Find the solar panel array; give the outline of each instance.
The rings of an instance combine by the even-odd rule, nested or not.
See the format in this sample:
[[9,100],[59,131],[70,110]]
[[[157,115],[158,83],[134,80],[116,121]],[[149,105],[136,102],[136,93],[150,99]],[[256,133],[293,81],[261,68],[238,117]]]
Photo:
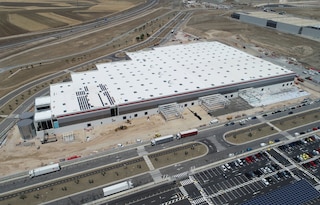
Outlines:
[[307,202],[316,198],[320,196],[320,192],[317,191],[310,183],[303,179],[296,182],[297,183],[290,184],[268,193],[253,199],[242,204],[243,205],[269,205],[273,204],[280,205],[299,205]]
[[[294,77],[293,72],[257,57],[248,54],[244,52],[218,42],[201,42],[201,43],[177,45],[164,47],[158,47],[148,51],[140,51],[127,54],[131,60],[98,64],[96,70],[92,71],[71,73],[72,81],[50,85],[51,108],[53,117],[81,111],[100,108],[115,105],[127,104],[131,102],[140,102],[146,100],[180,96],[181,94],[186,95],[214,88],[220,89],[237,85],[249,82],[276,77],[283,78]],[[82,90],[87,94],[79,96],[75,93]]]
[[91,108],[90,104],[89,103],[87,98],[86,93],[85,91],[77,91],[76,94],[78,102],[80,109],[81,110],[87,110]]

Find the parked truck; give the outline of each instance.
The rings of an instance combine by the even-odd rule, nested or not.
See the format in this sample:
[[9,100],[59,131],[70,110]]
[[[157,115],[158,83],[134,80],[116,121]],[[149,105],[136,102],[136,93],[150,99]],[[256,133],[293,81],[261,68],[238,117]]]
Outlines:
[[151,144],[152,146],[164,143],[169,142],[174,140],[174,135],[168,135],[166,136],[158,137],[152,140],[151,139]]
[[198,134],[198,130],[196,129],[190,129],[192,130],[182,131],[177,134],[177,139],[183,138],[196,135]]
[[127,180],[129,181],[126,181],[113,185],[103,188],[103,191],[104,197],[112,195],[123,191],[128,190],[132,188],[133,188],[133,182],[132,184],[131,180]]
[[59,171],[61,168],[59,164],[60,163],[56,163],[54,164],[53,164],[42,167],[37,168],[29,171],[29,177],[31,178],[42,175],[54,172]]

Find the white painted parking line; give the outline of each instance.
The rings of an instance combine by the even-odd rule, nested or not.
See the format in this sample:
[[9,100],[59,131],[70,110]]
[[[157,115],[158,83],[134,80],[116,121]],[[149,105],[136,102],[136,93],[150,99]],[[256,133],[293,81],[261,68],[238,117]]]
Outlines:
[[261,181],[260,180],[257,184],[258,188],[261,189],[265,187],[263,182]]
[[200,181],[200,177],[199,179],[198,174],[197,174],[193,175],[193,176],[196,181]]
[[[215,189],[214,187],[211,188],[211,186],[208,187],[210,189],[211,193],[207,195],[210,195],[217,192],[217,190],[214,190]],[[214,185],[213,185],[214,186]],[[214,189],[213,189],[214,188]]]
[[199,178],[200,179],[202,180],[200,181],[205,181],[205,180],[201,174],[200,172],[198,176]]
[[233,191],[229,192],[228,193],[229,198],[230,196],[230,200],[232,200],[236,199],[235,195],[232,193]]
[[[210,195],[210,194],[207,189],[207,188],[203,188],[204,191],[206,195]],[[207,187],[209,188],[211,187]]]
[[229,181],[225,181],[225,182],[222,183],[227,187],[226,189],[228,189],[233,186],[230,186],[230,183],[227,182]]
[[216,176],[214,171],[211,169],[207,171],[211,174],[212,178],[214,176]]
[[236,182],[237,181],[236,185],[238,185],[242,184],[239,180],[239,178],[234,178]]
[[[253,188],[254,186],[254,191],[259,190],[259,188],[257,186],[260,184],[258,183],[252,183]],[[261,188],[261,187],[260,186],[260,188]]]
[[200,180],[204,181],[201,175],[201,173],[198,173],[196,177],[197,177],[198,180]]
[[212,171],[216,177],[217,175],[218,177],[219,173],[215,167],[213,170],[212,168]]
[[237,197],[237,198],[243,196],[238,192],[240,191],[234,190],[235,194]]
[[221,197],[219,196],[216,197],[216,198],[220,203],[217,204],[224,204],[222,201]]
[[236,190],[240,190],[238,191],[242,193],[241,196],[247,195],[246,194],[242,188],[240,188]]
[[215,170],[217,174],[217,176],[221,175],[223,172],[220,168],[216,168]]
[[229,201],[225,198],[225,194],[223,194],[222,193],[221,198],[223,198],[224,202],[223,204],[224,204]]
[[205,174],[207,178],[212,178],[212,175],[207,171],[209,170],[205,170],[203,173]]
[[210,176],[211,179],[213,177],[210,172],[210,170],[206,170],[205,172]]
[[212,186],[208,186],[206,189],[207,194],[208,196],[214,193],[214,192],[211,187]]
[[215,191],[212,193],[215,193],[219,191],[219,190],[214,184],[213,187]]
[[229,181],[229,183],[233,186],[237,185],[234,180],[234,178],[231,178]]
[[219,186],[222,187],[222,190],[226,190],[224,189],[228,188],[226,184],[223,182],[219,183]]
[[232,200],[234,198],[231,198],[230,194],[228,192],[224,194],[225,198],[228,198],[227,202],[228,200],[228,202]]
[[228,184],[228,188],[230,188],[234,186],[232,185],[231,185],[229,181],[226,181],[227,186]]
[[233,199],[237,199],[238,198],[235,194],[234,191],[235,193],[234,189],[233,191],[229,192],[233,197]]
[[250,193],[256,192],[255,191],[252,187],[250,183],[249,185],[247,185],[248,190],[251,190]]
[[240,177],[237,178],[240,182],[241,185],[243,183],[247,181],[243,179],[241,175]]
[[216,196],[215,198],[212,198],[213,204],[221,204],[221,201],[218,200]]
[[208,177],[203,171],[201,177],[202,175],[204,179],[207,180],[211,177]]
[[247,184],[246,186],[243,186],[242,189],[244,189],[247,193],[245,194],[249,194],[250,193],[247,188]]
[[221,183],[217,183],[217,188],[218,186],[219,190],[224,190],[224,188],[219,184]]
[[[259,181],[256,185],[258,186],[258,189],[264,188],[263,184],[261,184],[263,183]],[[259,182],[260,182],[260,183],[259,184]]]

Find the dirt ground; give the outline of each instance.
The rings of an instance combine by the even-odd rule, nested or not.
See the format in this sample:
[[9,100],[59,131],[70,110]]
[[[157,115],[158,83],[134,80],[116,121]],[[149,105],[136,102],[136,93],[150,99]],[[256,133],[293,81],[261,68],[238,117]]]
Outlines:
[[39,31],[50,28],[54,28],[73,25],[94,19],[127,9],[144,2],[143,0],[104,0],[90,1],[86,0],[66,1],[57,0],[44,2],[37,0],[27,1],[7,0],[1,3],[0,8],[0,25],[2,29],[0,31],[0,37],[2,37],[26,33],[33,31]]
[[[117,151],[119,143],[126,146],[151,140],[157,134],[166,135],[171,134],[175,134],[181,131],[203,126],[208,125],[212,118],[199,106],[193,106],[192,110],[202,117],[201,121],[191,113],[188,109],[184,109],[183,118],[169,121],[165,121],[161,115],[153,115],[148,118],[146,117],[132,119],[131,124],[125,123],[118,123],[107,125],[97,126],[90,130],[78,130],[72,131],[76,139],[72,142],[65,142],[62,140],[63,136],[59,134],[57,142],[45,144],[41,144],[39,140],[35,139],[24,143],[20,136],[19,130],[16,125],[10,132],[8,139],[4,146],[0,150],[0,162],[2,166],[0,166],[0,176],[3,176],[31,169],[36,167],[43,166],[52,162],[58,162],[60,159],[69,157],[74,155],[89,156],[111,149]],[[259,107],[244,111],[237,112],[219,116],[215,116],[222,123],[228,121],[227,117],[231,116],[235,119],[235,116],[244,114],[249,115],[253,115],[265,111],[280,108],[284,105],[288,106],[302,101],[302,98],[293,100],[282,102],[263,107]],[[313,90],[307,90],[312,94],[308,97],[315,98],[319,98],[320,94],[312,91]],[[114,131],[121,125],[127,126],[127,130],[122,130]]]
[[243,129],[232,132],[230,132],[225,136],[225,140],[233,144],[239,144],[237,145],[265,137],[266,136],[274,134],[278,132],[277,130],[273,129],[272,128],[270,125],[266,124],[262,124],[254,126],[253,126],[249,128],[243,128]]
[[[161,116],[157,115],[150,116],[150,119],[144,118],[133,119],[132,124],[125,124],[129,129],[115,132],[114,130],[124,123],[95,127],[90,131],[80,130],[74,131],[75,141],[67,143],[62,141],[62,136],[58,136],[58,142],[43,145],[36,139],[28,143],[27,147],[22,141],[18,130],[16,126],[10,131],[8,140],[4,146],[0,149],[0,164],[0,175],[2,176],[31,169],[37,167],[53,162],[59,161],[59,159],[74,155],[88,156],[106,150],[117,149],[118,144],[128,145],[137,143],[136,140],[149,141],[157,132],[162,135],[171,134],[206,124],[212,119],[206,112],[199,107],[191,108],[203,118],[200,122],[190,111],[185,110],[183,114],[183,119],[180,119],[166,122]],[[200,40],[207,40],[211,41],[216,40],[241,49],[246,45],[246,52],[259,56],[268,51],[275,57],[282,56],[288,56],[296,58],[300,62],[316,67],[320,67],[320,60],[319,58],[320,48],[319,44],[314,41],[296,36],[280,33],[270,29],[265,29],[255,26],[243,23],[229,18],[231,11],[202,11],[194,14],[189,22],[181,29],[185,32],[178,32],[174,40],[169,43],[188,43],[195,40],[194,36],[200,37]],[[262,108],[257,108],[246,111],[246,114],[261,112],[261,111],[277,107],[283,107],[283,103],[277,104]],[[73,22],[65,22],[67,17],[73,19],[68,12],[64,12],[66,18],[60,21],[67,23],[75,23]],[[60,14],[44,14],[43,10],[38,15],[54,17]],[[219,121],[226,121],[226,116],[218,116]],[[315,97],[319,97],[319,93],[313,93]],[[287,105],[296,101],[290,101],[285,104]],[[82,15],[90,15],[83,12]],[[234,116],[240,114],[234,112]],[[90,140],[86,141],[88,135]]]
[[[142,157],[135,157],[137,158],[130,159],[126,161],[122,161],[115,164],[109,165],[95,169],[94,173],[78,175],[77,177],[66,177],[63,179],[58,179],[54,182],[48,182],[43,184],[43,188],[24,193],[25,194],[20,194],[1,202],[4,204],[26,204],[30,205],[43,203],[51,200],[70,195],[94,188],[98,186],[105,185],[120,180],[124,180],[130,178],[139,174],[140,175],[150,171],[150,169],[145,161]],[[188,143],[178,146],[151,154],[148,155],[153,167],[157,169],[187,160],[194,160],[197,158],[202,156],[208,152],[208,148],[204,144],[196,143]],[[138,186],[142,184],[142,180],[134,182],[134,186]],[[86,201],[86,196],[81,199],[78,199],[83,205]]]
[[[39,140],[35,139],[27,143],[23,143],[16,125],[9,134],[8,142],[0,149],[0,162],[2,166],[0,166],[0,174],[2,176],[18,172],[27,170],[54,162],[58,162],[62,158],[66,158],[74,155],[87,156],[91,155],[111,149],[117,150],[118,144],[121,144],[125,146],[138,143],[137,139],[141,140],[142,142],[151,140],[156,134],[166,135],[170,134],[174,134],[184,130],[191,129],[208,123],[211,118],[202,108],[195,106],[197,107],[191,108],[202,117],[201,121],[192,114],[189,110],[185,109],[183,115],[183,119],[179,119],[170,121],[166,121],[159,115],[154,115],[150,116],[148,121],[147,117],[132,119],[131,124],[125,123],[120,123],[116,124],[93,127],[93,129],[88,131],[82,130],[77,130],[73,132],[75,136],[75,141],[71,142],[64,142],[62,139],[62,135],[58,136],[58,141],[53,143],[41,144]],[[122,125],[126,125],[128,128],[124,130],[115,131],[115,129]],[[87,141],[87,136],[90,136],[89,141]]]

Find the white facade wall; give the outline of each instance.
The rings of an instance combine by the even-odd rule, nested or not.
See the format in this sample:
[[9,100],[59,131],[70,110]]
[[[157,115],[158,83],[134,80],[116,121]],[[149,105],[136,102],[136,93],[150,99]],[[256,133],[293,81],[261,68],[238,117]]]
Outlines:
[[262,91],[275,91],[276,89],[280,89],[282,88],[294,86],[294,81],[287,81],[289,82],[284,82],[280,84],[276,84],[267,86],[260,87],[256,89],[260,89]]
[[[147,117],[155,114],[159,114],[159,112],[158,108],[153,108],[155,109],[150,109],[142,111],[140,111],[128,114],[122,115],[91,121],[76,124],[68,126],[53,129],[47,130],[45,130],[45,132],[49,134],[49,135],[58,134],[68,133],[73,130],[83,130],[88,128],[91,127],[99,126],[107,124],[122,122],[125,122],[127,119],[132,120],[136,118],[139,118],[144,117],[147,121]],[[280,84],[276,84],[268,86],[260,87],[260,89],[264,91],[278,89],[288,86],[292,86],[294,84],[293,81],[288,81],[290,82],[285,82]],[[199,104],[198,99],[193,101],[186,102],[179,104],[183,107],[191,107]],[[239,96],[238,92],[234,92],[226,94],[222,95],[224,96],[228,99],[230,99],[235,98]],[[44,130],[40,131],[37,131],[37,137],[44,137]]]
[[[158,108],[153,108],[155,109],[150,109],[142,111],[135,112],[133,113],[106,118],[97,120],[80,123],[63,127],[47,130],[45,130],[45,132],[49,134],[49,135],[58,134],[68,133],[73,130],[78,130],[85,129],[89,127],[101,126],[102,125],[121,122],[125,122],[127,120],[132,120],[135,118],[139,118],[144,117],[147,121],[147,117],[155,114],[159,114],[159,112]],[[180,105],[184,107],[189,107],[194,105],[198,105],[198,101],[189,101],[191,102],[187,102],[180,104]],[[44,130],[37,132],[37,137],[44,137]]]

